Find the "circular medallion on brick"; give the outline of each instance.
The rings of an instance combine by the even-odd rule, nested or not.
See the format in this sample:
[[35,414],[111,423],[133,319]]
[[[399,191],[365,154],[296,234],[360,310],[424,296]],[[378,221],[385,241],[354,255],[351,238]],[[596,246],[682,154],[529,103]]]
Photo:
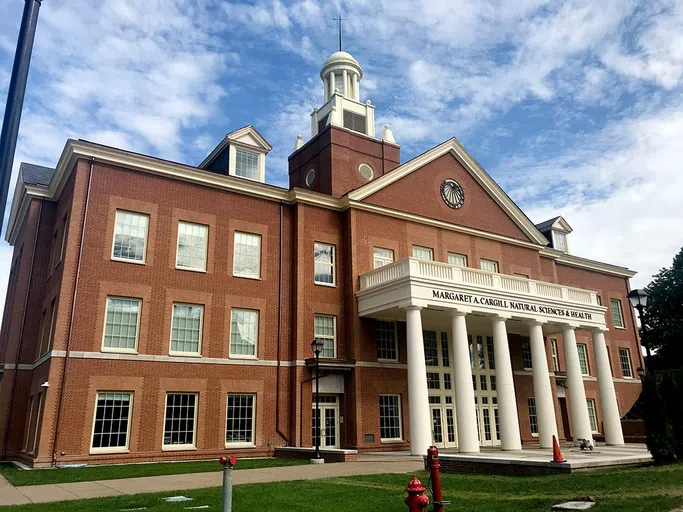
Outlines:
[[450,208],[457,209],[463,206],[465,196],[464,191],[459,183],[452,179],[448,178],[443,181],[440,187],[441,196],[443,200]]
[[310,187],[313,183],[315,179],[316,175],[316,170],[312,168],[307,171],[305,178],[305,182],[308,187]]
[[364,163],[359,166],[359,173],[364,180],[369,181],[374,177],[374,172],[372,168],[369,164]]

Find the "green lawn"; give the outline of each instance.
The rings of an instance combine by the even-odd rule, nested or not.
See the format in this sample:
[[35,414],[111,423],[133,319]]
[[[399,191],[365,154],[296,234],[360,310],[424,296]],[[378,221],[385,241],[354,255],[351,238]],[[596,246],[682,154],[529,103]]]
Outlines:
[[[223,468],[217,460],[209,460],[207,461],[160,463],[149,463],[85,467],[79,468],[51,469],[22,470],[12,464],[6,463],[0,464],[0,474],[6,478],[12,485],[17,486],[90,481],[163,475],[219,471]],[[255,458],[253,459],[240,459],[235,470],[308,464],[308,460],[266,458]]]
[[[598,502],[593,511],[668,511],[683,504],[683,464],[665,467],[642,467],[543,477],[512,477],[442,474],[445,498],[453,502],[445,511],[548,511],[551,505],[579,496],[592,495]],[[241,512],[271,510],[294,512],[328,510],[355,512],[359,510],[376,512],[408,510],[402,502],[410,475],[375,475],[371,476],[336,478],[322,480],[245,485],[235,487],[233,508]],[[220,487],[190,491],[140,495],[8,508],[24,511],[36,511],[70,512],[74,510],[100,512],[145,508],[150,511],[183,511],[187,507],[209,505],[209,510],[220,510],[221,496]],[[165,503],[162,498],[179,494],[192,497],[194,501],[179,503]],[[427,480],[426,473],[417,473],[424,484]]]

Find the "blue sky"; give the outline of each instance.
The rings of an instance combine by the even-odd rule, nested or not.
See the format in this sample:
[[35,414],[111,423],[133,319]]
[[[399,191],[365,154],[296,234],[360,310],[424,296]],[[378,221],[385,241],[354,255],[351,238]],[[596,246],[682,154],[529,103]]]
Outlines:
[[[455,135],[536,223],[562,213],[575,230],[568,241],[573,254],[627,266],[640,272],[633,284],[643,286],[683,246],[683,183],[680,150],[683,133],[683,4],[669,1],[648,1],[434,0],[352,0],[344,2],[237,2],[162,0],[101,0],[93,10],[91,0],[48,0],[41,10],[15,165],[22,161],[54,166],[68,137],[81,138],[196,165],[228,132],[251,123],[275,146],[267,160],[267,182],[286,186],[287,159],[298,133],[310,137],[310,110],[322,102],[321,64],[337,48],[336,12],[342,10],[345,18],[344,47],[357,58],[364,70],[360,96],[376,105],[377,133],[389,122],[406,160]],[[23,3],[17,0],[0,4],[0,102],[5,100]],[[11,248],[0,244],[0,295],[4,298]]]

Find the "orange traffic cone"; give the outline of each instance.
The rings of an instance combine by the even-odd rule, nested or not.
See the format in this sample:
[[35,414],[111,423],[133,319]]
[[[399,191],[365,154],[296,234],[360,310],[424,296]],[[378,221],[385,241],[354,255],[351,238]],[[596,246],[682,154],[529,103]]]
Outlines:
[[566,462],[566,460],[564,459],[560,450],[559,444],[554,434],[553,437],[553,458],[552,462],[556,462],[560,463],[562,462]]

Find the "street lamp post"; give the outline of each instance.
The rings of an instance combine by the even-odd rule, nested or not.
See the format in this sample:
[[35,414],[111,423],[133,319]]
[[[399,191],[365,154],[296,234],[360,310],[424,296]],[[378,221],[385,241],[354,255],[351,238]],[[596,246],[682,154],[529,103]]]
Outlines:
[[644,309],[647,305],[648,293],[642,289],[633,289],[628,294],[628,298],[631,304],[638,312],[642,330],[641,343],[645,346],[647,357],[645,364],[646,369],[649,367],[651,358],[650,343],[648,336]]
[[316,408],[315,443],[315,453],[314,458],[310,461],[313,463],[323,463],[325,459],[321,459],[320,454],[321,419],[320,415],[319,398],[319,356],[323,349],[324,344],[322,340],[316,339],[311,343],[311,347],[315,355],[315,370],[316,374],[315,378],[316,384],[315,398]]

